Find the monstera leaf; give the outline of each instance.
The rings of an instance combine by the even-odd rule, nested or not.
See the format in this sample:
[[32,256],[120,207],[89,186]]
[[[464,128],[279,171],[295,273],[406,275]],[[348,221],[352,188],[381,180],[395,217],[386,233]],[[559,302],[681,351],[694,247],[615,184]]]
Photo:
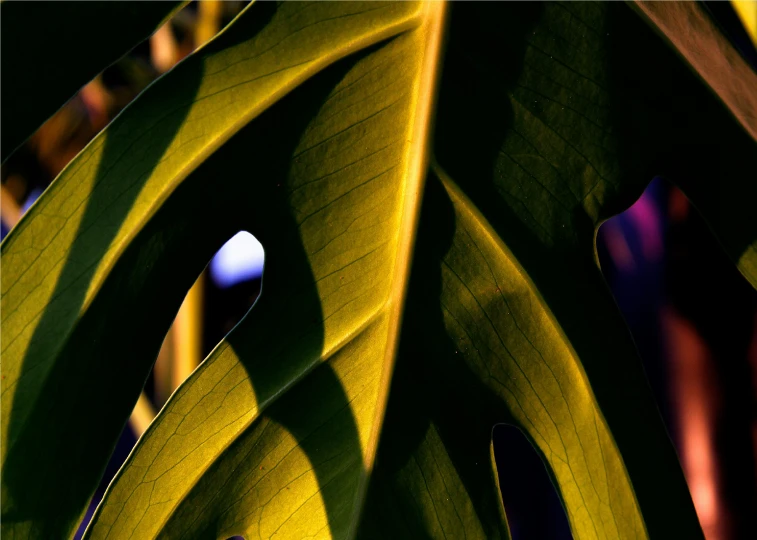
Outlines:
[[317,3],[251,4],[225,31],[146,90],[66,168],[2,245],[2,532],[9,537],[61,538],[75,529],[184,295],[215,251],[238,230],[251,231],[267,249],[262,295],[249,313],[172,396],[113,480],[86,533],[89,538],[261,537],[508,538],[491,449],[491,429],[502,421],[519,427],[541,455],[555,483],[576,538],[702,537],[680,467],[646,383],[635,348],[596,264],[594,237],[600,222],[630,205],[656,174],[680,183],[744,274],[757,286],[757,225],[751,216],[757,166],[754,110],[757,78],[696,4],[538,3]]

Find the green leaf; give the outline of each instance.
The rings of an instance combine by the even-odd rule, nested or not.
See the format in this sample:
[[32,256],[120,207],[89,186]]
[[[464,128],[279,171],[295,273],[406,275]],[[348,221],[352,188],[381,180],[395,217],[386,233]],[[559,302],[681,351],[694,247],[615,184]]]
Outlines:
[[[602,279],[595,261],[594,233],[603,220],[632,202],[651,178],[662,174],[682,184],[694,180],[709,185],[704,197],[727,192],[734,212],[706,214],[729,250],[734,240],[757,238],[749,212],[740,212],[757,194],[743,175],[755,170],[756,144],[650,29],[629,15],[626,5],[588,4],[536,4],[529,8],[501,4],[498,8],[457,11],[458,35],[452,27],[437,118],[435,151],[440,167],[436,168],[454,209],[455,232],[442,262],[440,297],[446,333],[478,381],[503,402],[547,462],[562,497],[575,537],[696,537],[701,535],[682,475],[647,386],[631,340]],[[755,85],[742,89],[743,102],[754,101]],[[721,215],[733,229],[716,228]],[[674,35],[692,32],[687,25]]]
[[[217,248],[240,228],[252,232],[267,248],[263,294],[251,311],[171,398],[111,484],[87,532],[88,537],[402,537],[508,537],[491,451],[491,429],[498,421],[516,424],[540,452],[561,496],[575,537],[702,537],[685,481],[649,390],[632,341],[597,267],[594,240],[600,221],[630,205],[656,173],[682,184],[747,277],[754,262],[755,229],[744,209],[755,197],[745,180],[756,146],[735,101],[715,96],[638,16],[623,4],[456,4],[449,17],[444,56],[438,56],[443,3],[424,4],[313,3],[253,4],[218,38],[150,87],[67,168],[3,244],[3,533],[55,538],[72,532],[138,394],[181,298]],[[650,20],[687,59],[682,28],[669,28],[660,17]],[[434,110],[433,153],[420,219],[418,212]],[[721,68],[710,72],[691,62],[700,78],[735,77]],[[438,107],[432,105],[435,74],[443,64]],[[696,32],[711,38],[716,30],[698,24]]]
[[[362,495],[372,466],[394,352],[421,181],[425,172],[423,155],[439,30],[439,3],[411,13],[412,29],[323,73],[255,121],[213,157],[207,175],[235,169],[248,160],[259,163],[251,182],[229,181],[225,200],[244,199],[253,211],[240,226],[253,232],[266,246],[265,293],[250,313],[199,369],[197,384],[189,381],[176,392],[170,409],[144,436],[143,452],[135,454],[92,525],[91,536],[214,536],[240,533],[294,537],[329,534],[347,537],[357,526]],[[200,195],[208,179],[195,175],[182,185]]]
[[151,34],[186,2],[48,2],[43,4],[24,2],[2,2],[1,15],[2,77],[4,81],[2,96],[2,147],[0,151],[3,161],[83,86]]
[[[169,219],[170,231],[144,229],[145,225],[189,173],[252,118],[304,80],[340,58],[403,31],[417,20],[417,4],[337,4],[309,5],[294,3],[278,7],[268,3],[251,7],[211,43],[152,85],[66,168],[3,244],[2,307],[3,374],[2,389],[3,532],[58,538],[74,528],[91,495],[183,295],[221,241],[215,228],[214,244],[191,249],[194,239],[181,240],[180,219]],[[149,318],[142,317],[143,299],[157,296]],[[170,259],[155,258],[178,252],[187,265],[176,268]],[[197,200],[206,202],[209,182]],[[240,168],[228,175],[236,183]],[[91,410],[91,402],[102,404]]]

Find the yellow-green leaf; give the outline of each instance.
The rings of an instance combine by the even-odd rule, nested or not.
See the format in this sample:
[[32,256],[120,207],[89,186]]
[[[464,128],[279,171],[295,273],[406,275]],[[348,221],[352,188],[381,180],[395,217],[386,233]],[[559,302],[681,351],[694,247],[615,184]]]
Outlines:
[[[702,537],[683,475],[646,383],[635,348],[596,264],[594,237],[601,221],[629,205],[656,174],[667,175],[686,189],[747,277],[753,277],[755,232],[748,210],[756,195],[748,176],[756,155],[748,108],[756,88],[737,84],[731,71],[693,62],[686,29],[649,17],[652,29],[626,5],[614,3],[495,3],[454,5],[443,29],[444,3],[253,3],[226,31],[147,90],[66,169],[3,245],[3,533],[45,538],[71,533],[137,395],[180,300],[215,250],[239,229],[252,232],[266,247],[263,293],[253,309],[170,399],[111,484],[86,534],[91,538],[257,537],[507,538],[508,532],[491,455],[491,428],[500,421],[516,424],[536,447],[555,482],[576,538]],[[722,48],[715,58],[735,58],[711,23],[693,29]],[[86,427],[79,418],[92,401],[99,404]],[[438,72],[442,73],[437,106],[433,93]],[[422,214],[417,210],[427,177]]]
[[[143,232],[145,224],[188,174],[245,124],[300,83],[336,60],[418,25],[418,5],[385,3],[263,4],[249,6],[230,28],[149,88],[63,171],[46,193],[3,243],[2,310],[3,381],[2,388],[3,533],[37,533],[44,537],[58,536],[74,528],[94,489],[119,432],[145,378],[190,275],[194,279],[213,252],[197,248],[186,258],[205,257],[200,266],[187,264],[166,288],[158,284],[170,274],[171,266],[161,267],[155,260],[161,250],[191,249],[174,237],[184,231]],[[161,298],[153,305],[149,324],[140,325],[135,293],[154,297],[159,289]],[[126,330],[140,337],[114,349],[111,341]],[[413,93],[395,89],[406,107],[414,107]],[[414,175],[421,175],[422,160],[413,154]],[[104,402],[91,412],[91,400]],[[56,461],[45,458],[51,452],[59,455]],[[409,237],[403,235],[397,240],[409,245]],[[93,431],[83,420],[101,427]],[[39,445],[42,436],[50,443]]]

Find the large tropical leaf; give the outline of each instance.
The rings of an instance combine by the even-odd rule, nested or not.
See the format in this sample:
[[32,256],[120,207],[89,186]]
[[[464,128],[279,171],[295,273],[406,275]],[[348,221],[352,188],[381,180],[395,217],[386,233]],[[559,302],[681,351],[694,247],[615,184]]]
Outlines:
[[[723,100],[719,100],[633,11],[621,4],[460,4],[450,11],[446,52],[439,56],[443,3],[252,4],[226,31],[147,90],[66,169],[2,245],[3,376],[3,534],[46,538],[69,534],[76,525],[183,296],[215,249],[239,229],[251,231],[267,247],[263,294],[253,309],[172,397],[112,483],[87,533],[91,537],[379,537],[507,537],[490,451],[492,425],[500,421],[517,424],[545,459],[577,538],[701,536],[685,482],[645,381],[634,347],[595,263],[594,234],[602,220],[630,204],[655,174],[666,174],[685,188],[746,276],[754,281],[756,231],[745,210],[756,194],[748,176],[756,155],[748,104],[757,83],[724,98],[744,72],[726,42],[719,41],[725,68],[708,71],[694,61],[680,27],[667,23],[676,11],[645,15]],[[429,173],[412,278],[407,282],[434,110],[434,164]],[[432,106],[436,73],[444,66],[438,108]],[[694,31],[717,40],[714,28],[703,19]]]
[[[158,347],[184,293],[222,240],[196,249],[185,248],[182,258],[189,259],[174,278],[167,267],[161,276],[156,256],[166,255],[182,243],[163,229],[147,240],[135,237],[168,196],[193,169],[251,119],[299,83],[336,60],[417,25],[422,6],[414,4],[294,3],[281,6],[262,4],[241,14],[236,24],[153,86],[70,164],[3,245],[3,448],[3,531],[24,534],[35,531],[43,537],[59,536],[73,529],[94,488],[131,406],[146,378]],[[428,125],[427,119],[415,120],[414,110],[422,106],[428,111],[427,83],[423,95],[406,89],[417,85],[418,75],[409,70],[403,84],[395,85],[385,100],[369,99],[367,105],[409,117],[395,119],[408,127],[401,140],[425,141],[426,137],[411,131]],[[402,160],[402,166],[384,167],[394,182],[419,182],[423,172],[422,151],[375,137],[387,147],[373,158],[383,167],[387,159]],[[407,262],[411,234],[395,235],[404,255],[391,245],[373,255],[388,258],[385,272],[393,290],[401,291],[404,272],[393,271],[395,257]],[[415,216],[400,210],[412,199],[403,195],[387,225]],[[396,316],[383,309],[384,331],[396,334]],[[156,298],[149,319],[141,315],[143,294]],[[216,179],[203,184],[202,200],[209,202],[208,192],[224,184]],[[113,339],[125,332],[138,338],[113,348]],[[412,47],[419,60],[407,59],[420,68],[426,45]],[[236,166],[226,177],[241,186],[248,185],[232,179],[243,171]],[[174,235],[187,233],[171,218]],[[364,183],[384,169],[360,178]],[[376,308],[389,300],[376,296]],[[280,123],[278,130],[288,134],[289,126]],[[38,429],[50,423],[56,432]],[[146,324],[139,329],[132,324],[141,320]],[[396,185],[393,190],[398,195],[406,193]],[[281,182],[272,172],[268,181]],[[90,411],[91,402],[103,404]],[[313,150],[320,157],[324,146]]]
[[4,83],[2,95],[2,145],[0,152],[3,161],[49,117],[84,85],[156,30],[161,23],[181,6],[182,2],[164,1],[160,2],[3,2],[0,6],[0,41],[2,53],[0,61]]

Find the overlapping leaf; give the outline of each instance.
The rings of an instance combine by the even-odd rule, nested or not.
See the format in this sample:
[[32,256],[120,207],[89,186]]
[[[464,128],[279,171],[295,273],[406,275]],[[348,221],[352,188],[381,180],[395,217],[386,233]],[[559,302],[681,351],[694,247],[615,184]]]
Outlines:
[[[267,247],[263,294],[253,310],[173,396],[113,482],[88,532],[90,537],[378,537],[507,537],[490,451],[490,430],[497,421],[517,424],[544,456],[577,538],[702,536],[679,467],[648,390],[635,350],[595,264],[594,234],[603,219],[631,203],[654,175],[663,173],[684,187],[746,276],[754,283],[755,227],[747,211],[756,195],[747,175],[757,169],[750,87],[727,82],[752,77],[703,18],[694,30],[717,41],[732,68],[708,71],[695,61],[679,27],[665,23],[681,13],[657,10],[650,19],[725,103],[728,110],[633,12],[621,4],[457,4],[451,13],[434,140],[437,163],[430,172],[407,302],[404,292],[421,184],[440,29],[441,4],[294,4],[253,6],[223,35],[151,88],[71,165],[3,246],[3,325],[4,369],[3,392],[3,533],[69,531],[128,412],[181,297],[216,247],[239,229],[250,230]],[[99,439],[68,418],[93,398],[103,401]],[[72,504],[51,511],[69,479],[84,475]],[[48,497],[22,481],[51,476]],[[136,317],[150,300],[150,317]],[[91,385],[94,397],[76,394]]]

